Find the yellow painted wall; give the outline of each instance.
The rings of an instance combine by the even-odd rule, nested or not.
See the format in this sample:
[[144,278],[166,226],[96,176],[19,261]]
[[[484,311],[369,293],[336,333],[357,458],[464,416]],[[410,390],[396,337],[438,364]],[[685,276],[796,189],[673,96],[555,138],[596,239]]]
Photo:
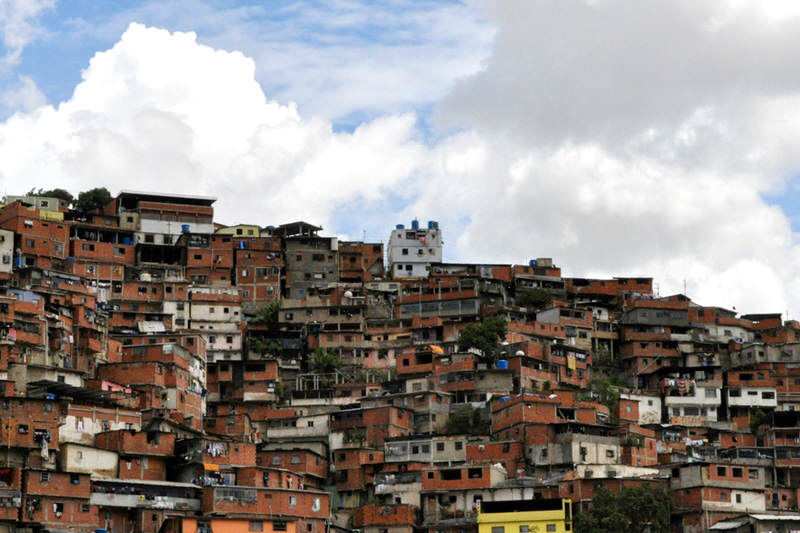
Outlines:
[[[528,533],[564,533],[571,530],[566,529],[565,512],[561,510],[532,511],[501,513],[478,513],[478,533],[520,533],[526,531],[520,526],[528,526]],[[564,500],[564,505],[571,506],[571,500]],[[492,529],[502,526],[503,530]]]

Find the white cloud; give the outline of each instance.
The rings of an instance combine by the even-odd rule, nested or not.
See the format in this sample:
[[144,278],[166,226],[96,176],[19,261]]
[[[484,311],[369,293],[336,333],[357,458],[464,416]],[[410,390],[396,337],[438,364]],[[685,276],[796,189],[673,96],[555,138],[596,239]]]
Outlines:
[[220,220],[277,223],[303,217],[326,224],[338,201],[359,198],[374,200],[412,170],[423,148],[414,139],[414,117],[409,115],[386,116],[362,125],[351,134],[334,134],[330,123],[322,118],[302,119],[294,106],[268,101],[254,77],[255,63],[240,53],[219,51],[197,43],[194,34],[169,32],[133,24],[112,49],[94,55],[71,99],[56,106],[41,107],[28,114],[16,114],[0,126],[0,168],[7,191],[36,177],[37,187],[63,187],[73,191],[103,185],[114,191],[125,188],[219,195],[217,209]]
[[[678,2],[661,14],[664,27],[637,7],[628,14],[613,0],[583,3],[563,0],[561,10],[576,17],[561,16],[552,3],[521,1],[491,5],[499,26],[498,41],[484,71],[461,82],[439,111],[442,124],[467,126],[428,145],[418,140],[414,114],[390,114],[362,124],[351,134],[335,132],[328,118],[302,116],[303,107],[268,100],[257,80],[257,63],[240,53],[220,51],[197,43],[194,35],[132,25],[113,48],[94,56],[72,98],[56,107],[43,106],[0,123],[0,168],[4,188],[12,191],[36,176],[36,186],[79,190],[96,185],[218,195],[218,217],[225,222],[279,223],[302,217],[336,231],[334,220],[358,221],[368,212],[372,233],[387,234],[391,224],[417,215],[441,221],[449,259],[460,260],[522,262],[537,256],[552,256],[570,275],[654,275],[663,293],[684,289],[700,303],[734,306],[741,311],[798,311],[800,254],[787,214],[763,201],[764,192],[777,190],[800,165],[793,149],[800,138],[800,95],[787,57],[739,58],[748,48],[729,43],[746,42],[757,52],[794,46],[800,18],[756,15],[750,3],[735,9]],[[683,40],[712,47],[695,54]],[[712,46],[720,42],[734,48],[724,54]],[[582,85],[603,90],[580,94]],[[652,64],[633,53],[642,48]],[[630,24],[630,18],[642,17],[640,28]],[[604,30],[592,37],[593,27],[593,20]],[[728,63],[715,67],[708,57]],[[595,9],[595,18],[579,11]]]
[[43,31],[36,23],[36,19],[44,12],[54,7],[54,0],[0,0],[0,33],[4,45],[7,50],[4,60],[8,65],[17,63],[24,47],[33,40],[42,35]]
[[481,12],[462,4],[435,0],[303,0],[284,3],[268,3],[261,6],[222,6],[202,0],[174,0],[170,2],[149,1],[117,13],[100,23],[78,19],[69,21],[71,39],[95,39],[105,42],[114,41],[132,20],[171,30],[195,31],[204,43],[216,48],[240,50],[256,61],[256,78],[271,97],[282,102],[296,102],[305,115],[318,115],[355,125],[365,117],[413,110],[420,106],[430,106],[446,94],[455,80],[478,71],[487,54],[494,31]]
[[7,89],[0,93],[0,109],[4,109],[10,112],[29,112],[36,108],[45,104],[47,100],[32,78],[22,75],[18,75],[18,84]]
[[[439,195],[451,191],[469,218],[457,242],[462,256],[514,261],[538,255],[552,256],[573,275],[655,275],[663,292],[682,291],[685,278],[689,294],[702,303],[726,305],[752,311],[798,311],[800,254],[787,214],[765,202],[762,194],[779,191],[800,168],[796,147],[800,137],[800,77],[792,64],[800,48],[800,17],[786,2],[753,1],[669,2],[654,8],[651,4],[613,0],[516,1],[494,2],[474,1],[492,15],[499,28],[493,50],[483,71],[460,82],[438,109],[439,125],[473,128],[472,141],[481,144],[488,155],[477,169],[440,178]],[[436,200],[422,198],[415,212]],[[452,147],[454,157],[467,148]]]

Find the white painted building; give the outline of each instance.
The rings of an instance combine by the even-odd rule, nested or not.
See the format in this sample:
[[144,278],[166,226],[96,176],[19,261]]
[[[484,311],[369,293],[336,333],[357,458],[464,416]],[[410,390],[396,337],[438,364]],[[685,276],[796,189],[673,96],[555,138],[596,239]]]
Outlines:
[[441,263],[443,245],[441,232],[436,221],[429,221],[427,228],[420,228],[418,221],[413,220],[411,228],[406,228],[402,225],[397,225],[395,230],[390,235],[388,247],[388,260],[393,278],[421,278],[428,277],[432,263]]
[[702,417],[709,422],[716,422],[718,419],[718,409],[721,404],[721,389],[716,387],[707,387],[695,386],[692,394],[682,395],[667,395],[665,398],[665,406],[671,420],[682,417]]
[[14,242],[14,232],[7,230],[0,230],[0,273],[9,274],[12,272],[13,264]]
[[638,425],[661,423],[662,414],[661,407],[661,400],[659,396],[653,395],[638,394],[632,393],[623,393],[619,395],[621,399],[638,402],[638,410],[639,414]]
[[728,396],[728,405],[732,407],[758,407],[773,408],[777,407],[777,396],[775,387],[730,387],[727,392]]

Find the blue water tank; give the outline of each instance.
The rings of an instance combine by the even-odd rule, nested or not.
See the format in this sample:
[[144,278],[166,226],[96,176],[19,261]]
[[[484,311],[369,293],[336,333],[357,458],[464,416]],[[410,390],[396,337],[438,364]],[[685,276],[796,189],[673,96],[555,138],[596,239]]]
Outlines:
[[122,240],[122,244],[126,245],[130,245],[132,241],[130,237],[123,237]]
[[533,259],[529,261],[529,266],[533,267],[537,267],[537,260]]
[[182,225],[181,226],[182,232],[186,233],[190,231],[190,225],[188,224],[184,224]]
[[507,401],[510,400],[510,396],[504,396],[502,397],[498,400],[502,403]]
[[428,229],[438,229],[438,222],[433,220],[429,220],[428,223]]
[[412,219],[411,225],[412,229],[416,230],[419,229],[419,221],[415,219],[413,221]]
[[397,224],[396,227],[397,230],[401,230],[404,229],[404,225],[402,224]]
[[498,360],[496,364],[497,369],[504,369],[502,370],[508,369],[508,361],[506,360],[501,360]]
[[14,259],[14,268],[23,268],[24,266],[24,258],[20,257],[18,257]]

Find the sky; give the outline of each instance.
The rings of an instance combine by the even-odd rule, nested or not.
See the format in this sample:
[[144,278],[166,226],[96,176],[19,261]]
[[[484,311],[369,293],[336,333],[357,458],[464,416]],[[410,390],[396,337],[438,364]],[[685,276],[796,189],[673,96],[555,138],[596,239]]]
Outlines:
[[75,193],[94,187],[213,195],[219,222],[275,225],[302,218],[344,238],[386,241],[392,226],[417,218],[441,223],[447,261],[525,263],[535,257],[552,257],[568,277],[652,276],[661,295],[685,291],[696,303],[733,308],[742,313],[781,312],[800,319],[800,68],[800,4],[794,0],[725,0],[654,2],[611,0],[291,0],[270,2],[207,0],[157,2],[66,0],[0,0],[0,186],[3,194],[19,194],[33,187],[63,187]]

